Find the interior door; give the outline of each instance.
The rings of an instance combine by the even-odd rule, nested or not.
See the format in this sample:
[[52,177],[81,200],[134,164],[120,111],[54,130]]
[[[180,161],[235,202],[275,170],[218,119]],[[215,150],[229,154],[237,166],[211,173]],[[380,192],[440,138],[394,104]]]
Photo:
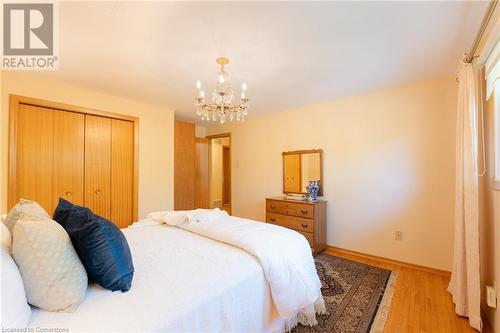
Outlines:
[[133,222],[133,187],[134,171],[133,167],[134,163],[134,124],[128,121],[113,119],[111,122],[111,221],[120,228],[125,228]]
[[210,139],[195,137],[195,149],[196,153],[195,162],[195,208],[210,208],[209,189],[210,174],[209,173],[209,159]]
[[111,208],[110,210],[111,192],[111,119],[103,117],[90,115],[85,115],[85,192],[84,197],[85,205],[95,213],[107,219],[111,219]]
[[82,114],[57,110],[53,112],[54,114],[54,164],[53,169],[54,179],[53,184],[54,188],[53,193],[53,206],[56,207],[60,197],[80,206],[84,204],[84,154],[85,132],[85,116]]
[[9,188],[13,189],[9,196],[9,209],[21,198],[37,201],[51,216],[54,210],[53,199],[53,163],[54,153],[53,149],[54,145],[54,115],[55,111],[51,109],[24,104],[20,104],[17,114],[17,121],[15,141],[16,145],[15,158],[15,167],[11,169],[10,181],[15,181],[15,184]]
[[283,156],[284,174],[284,192],[290,192],[301,193],[301,154],[288,154]]

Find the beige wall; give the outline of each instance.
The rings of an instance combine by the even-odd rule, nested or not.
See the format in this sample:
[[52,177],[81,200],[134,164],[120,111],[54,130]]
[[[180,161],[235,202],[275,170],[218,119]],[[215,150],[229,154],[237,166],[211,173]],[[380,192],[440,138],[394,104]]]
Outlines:
[[[289,111],[250,118],[243,124],[231,124],[207,128],[208,134],[232,131],[232,175],[233,211],[235,215],[264,221],[265,215],[265,197],[280,195],[282,188],[282,151],[303,149],[324,149],[324,197],[328,202],[328,223],[327,244],[335,246],[451,271],[454,220],[455,120],[457,93],[457,85],[454,77],[446,77],[357,96]],[[394,241],[395,230],[403,230],[403,242]]]
[[492,185],[494,170],[494,146],[493,115],[494,93],[489,101],[485,103],[486,107],[484,115],[485,123],[485,130],[486,156],[487,166],[485,176],[480,179],[480,208],[481,218],[480,227],[481,263],[482,303],[482,307],[485,311],[488,317],[489,321],[495,332],[500,332],[500,309],[489,308],[486,304],[485,295],[485,286],[489,285],[493,286],[495,281],[497,285],[497,298],[499,297],[500,285],[500,189],[495,190]]
[[8,114],[8,94],[15,94],[43,99],[106,111],[136,116],[140,118],[139,123],[139,217],[143,217],[152,211],[169,209],[173,209],[173,136],[174,114],[173,110],[145,104],[58,82],[46,80],[41,80],[27,73],[19,73],[3,71],[1,75],[1,120],[0,133],[1,143],[0,147],[1,159],[0,196],[1,212],[5,214],[7,207],[7,170]]

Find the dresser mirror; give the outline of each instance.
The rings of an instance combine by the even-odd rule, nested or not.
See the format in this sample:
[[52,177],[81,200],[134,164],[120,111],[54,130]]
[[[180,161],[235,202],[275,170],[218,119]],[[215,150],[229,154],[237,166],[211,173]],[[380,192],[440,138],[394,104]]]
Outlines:
[[322,189],[323,185],[322,178],[322,150],[301,150],[297,151],[282,152],[283,160],[283,194],[307,194],[307,187],[310,181],[319,181],[319,196],[322,196]]

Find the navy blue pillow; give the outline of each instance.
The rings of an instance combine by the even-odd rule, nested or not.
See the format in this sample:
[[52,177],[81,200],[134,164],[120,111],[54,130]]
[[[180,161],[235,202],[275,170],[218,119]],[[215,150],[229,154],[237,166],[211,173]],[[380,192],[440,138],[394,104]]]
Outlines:
[[59,224],[65,228],[66,223],[69,215],[73,206],[74,205],[70,202],[62,198],[59,198],[58,206],[56,208],[53,215],[53,219],[59,223]]
[[83,264],[90,278],[98,283],[103,287],[112,291],[121,290],[122,292],[127,291],[131,288],[134,270],[131,254],[127,241],[121,230],[109,221],[97,215],[93,214],[90,209],[73,204],[61,198],[59,204],[54,213],[54,218],[68,233],[72,241],[73,245]]

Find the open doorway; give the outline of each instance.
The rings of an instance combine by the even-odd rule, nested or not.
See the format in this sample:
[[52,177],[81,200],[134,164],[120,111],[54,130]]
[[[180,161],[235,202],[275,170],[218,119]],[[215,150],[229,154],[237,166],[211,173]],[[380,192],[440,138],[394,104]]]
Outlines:
[[209,202],[211,208],[219,208],[224,210],[231,214],[232,210],[231,199],[231,137],[229,133],[217,135],[209,136],[206,138],[210,140],[210,181]]

